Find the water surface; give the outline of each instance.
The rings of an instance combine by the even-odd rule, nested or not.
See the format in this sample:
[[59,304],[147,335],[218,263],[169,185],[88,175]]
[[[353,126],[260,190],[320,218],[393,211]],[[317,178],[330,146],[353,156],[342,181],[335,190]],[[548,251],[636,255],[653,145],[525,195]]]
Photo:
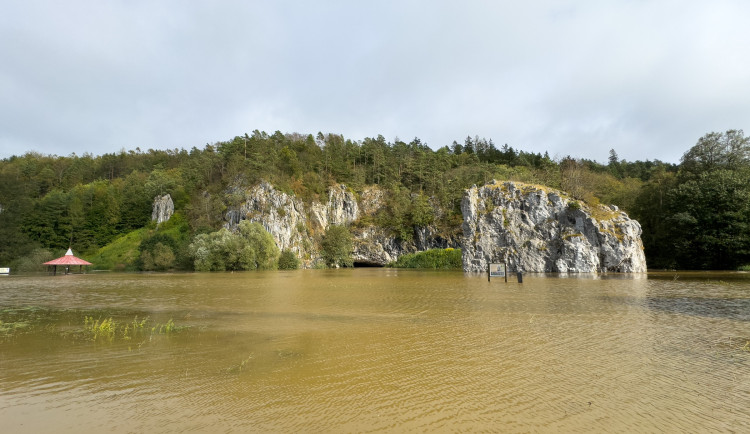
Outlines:
[[[750,274],[698,273],[561,277],[528,274],[521,285],[461,273],[371,269],[203,274],[102,274],[26,277],[9,276],[0,280],[0,419],[4,432],[264,432],[491,431],[514,432],[648,432],[747,431],[750,426],[750,314]],[[147,318],[146,330],[124,336],[120,327],[113,338],[92,338],[83,331],[86,316],[98,320],[112,319],[119,326]],[[165,325],[171,318],[177,328],[170,332],[148,329]]]

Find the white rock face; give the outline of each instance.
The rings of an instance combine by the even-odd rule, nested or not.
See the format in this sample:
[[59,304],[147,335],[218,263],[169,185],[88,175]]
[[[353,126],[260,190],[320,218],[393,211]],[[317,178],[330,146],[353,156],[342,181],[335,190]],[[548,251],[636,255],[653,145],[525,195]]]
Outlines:
[[328,204],[327,208],[328,212],[328,220],[330,225],[347,225],[359,218],[359,207],[356,198],[353,193],[347,190],[346,185],[339,185],[330,188]]
[[239,208],[231,209],[225,215],[226,227],[233,230],[242,219],[260,223],[274,238],[279,249],[292,251],[300,258],[305,266],[312,266],[320,256],[314,241],[314,234],[322,234],[332,225],[347,225],[358,218],[358,206],[355,196],[343,185],[332,187],[329,192],[329,200],[327,204],[315,202],[306,207],[304,203],[296,197],[277,190],[270,183],[264,182],[244,192],[244,198]]
[[458,239],[447,239],[438,234],[430,227],[417,228],[414,232],[414,238],[406,242],[393,236],[387,229],[375,226],[367,226],[353,229],[354,246],[352,255],[355,262],[378,265],[384,265],[397,260],[402,254],[414,253],[431,249],[443,248],[459,248]]
[[384,191],[376,186],[365,187],[360,196],[360,207],[362,214],[370,216],[374,215],[385,203]]
[[152,214],[151,219],[156,221],[158,225],[159,224],[168,221],[174,213],[174,204],[171,195],[167,194],[162,196],[156,196],[154,199]]
[[641,239],[641,228],[638,222],[629,218],[626,214],[615,207],[600,206],[595,209],[569,198],[562,192],[520,183],[494,181],[481,187],[474,186],[466,191],[461,206],[463,217],[463,238],[462,245],[463,267],[466,272],[486,272],[488,263],[507,261],[510,270],[520,270],[528,272],[561,272],[565,273],[613,271],[618,272],[646,272],[646,262]]
[[[231,196],[239,194],[242,198],[239,205],[229,209],[225,215],[225,227],[233,231],[242,219],[260,223],[273,236],[279,249],[293,251],[301,260],[304,267],[311,267],[321,260],[318,245],[320,238],[331,225],[349,225],[359,219],[362,215],[373,216],[385,203],[385,197],[381,189],[374,186],[366,188],[362,193],[362,208],[354,194],[344,185],[333,186],[329,191],[327,203],[312,202],[308,206],[295,197],[277,190],[267,182],[262,183],[247,190],[233,189]],[[433,248],[458,247],[458,241],[441,238],[432,228],[420,228],[415,231],[414,239],[407,242],[398,239],[386,229],[375,226],[350,227],[353,237],[353,258],[355,262],[377,265],[383,265],[396,260],[400,255]]]
[[384,265],[397,260],[399,256],[407,252],[403,245],[391,235],[387,233],[385,229],[373,226],[357,229],[354,234],[354,243],[352,255],[354,261],[363,263]]
[[231,209],[225,214],[226,228],[233,229],[243,220],[260,223],[273,237],[279,249],[292,251],[302,258],[311,252],[305,241],[307,234],[307,218],[303,203],[295,197],[277,190],[267,182],[262,183],[244,192],[244,199],[238,209]]
[[319,230],[324,231],[329,227],[328,211],[329,207],[325,205],[318,202],[313,202],[310,207],[310,218],[313,224],[313,227]]

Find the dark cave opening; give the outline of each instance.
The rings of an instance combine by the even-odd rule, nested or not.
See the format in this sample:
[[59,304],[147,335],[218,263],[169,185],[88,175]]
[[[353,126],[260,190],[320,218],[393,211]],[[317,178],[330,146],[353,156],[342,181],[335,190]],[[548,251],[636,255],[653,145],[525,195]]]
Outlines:
[[370,262],[358,261],[354,261],[353,264],[354,268],[381,268],[384,266],[383,265],[375,263]]

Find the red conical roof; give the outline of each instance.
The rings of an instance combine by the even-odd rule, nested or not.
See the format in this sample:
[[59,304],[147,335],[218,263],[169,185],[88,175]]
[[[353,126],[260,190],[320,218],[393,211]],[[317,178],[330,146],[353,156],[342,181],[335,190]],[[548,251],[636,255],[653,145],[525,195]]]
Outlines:
[[78,258],[74,256],[70,247],[64,256],[44,263],[43,265],[91,265],[93,264],[82,259]]

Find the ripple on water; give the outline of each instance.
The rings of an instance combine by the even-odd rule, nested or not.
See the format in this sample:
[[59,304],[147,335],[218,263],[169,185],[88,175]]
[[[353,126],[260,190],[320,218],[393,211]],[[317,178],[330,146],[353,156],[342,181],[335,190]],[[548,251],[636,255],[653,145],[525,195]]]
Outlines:
[[677,281],[666,279],[563,279],[529,275],[523,285],[498,283],[457,273],[427,273],[378,270],[302,271],[296,272],[205,275],[96,276],[92,279],[62,280],[36,279],[0,282],[0,307],[40,306],[57,321],[66,321],[66,312],[103,312],[125,320],[135,313],[174,319],[177,324],[191,327],[182,333],[142,342],[93,343],[72,340],[53,334],[29,334],[0,345],[0,419],[21,431],[77,432],[81,423],[113,432],[150,431],[479,431],[738,431],[750,421],[750,352],[742,350],[742,338],[749,336],[746,301],[750,283],[734,280],[728,285],[710,281]]

